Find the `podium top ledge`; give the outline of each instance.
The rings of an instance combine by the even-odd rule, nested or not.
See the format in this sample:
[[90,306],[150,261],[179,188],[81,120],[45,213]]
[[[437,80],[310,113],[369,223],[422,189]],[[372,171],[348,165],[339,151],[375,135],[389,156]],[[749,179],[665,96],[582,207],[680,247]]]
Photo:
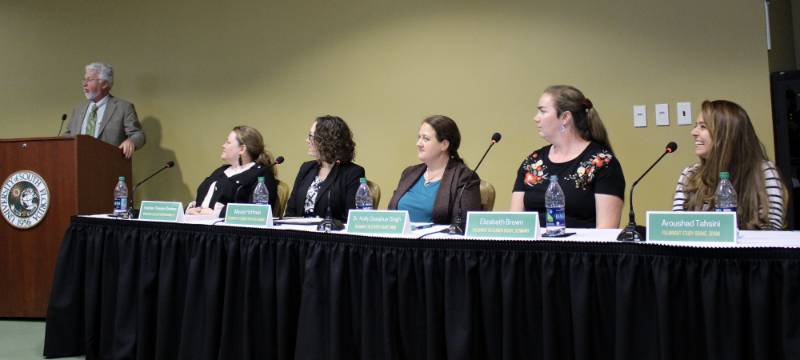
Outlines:
[[0,139],[0,142],[21,142],[44,141],[71,141],[76,139],[83,138],[95,140],[100,141],[92,137],[87,135],[83,135],[78,134],[78,135],[55,136],[49,137],[36,137],[20,138],[16,138]]
[[64,136],[42,137],[16,138],[0,139],[0,142],[20,142],[27,141],[25,142],[36,141],[45,141],[64,140],[66,141],[73,140],[77,137],[71,135],[69,136]]

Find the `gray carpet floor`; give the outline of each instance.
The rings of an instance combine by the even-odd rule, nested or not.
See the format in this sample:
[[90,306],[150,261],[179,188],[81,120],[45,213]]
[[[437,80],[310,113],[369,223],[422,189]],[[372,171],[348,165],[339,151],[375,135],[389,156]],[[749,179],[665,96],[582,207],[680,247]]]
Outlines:
[[[0,360],[16,360],[43,359],[43,351],[45,328],[45,324],[44,320],[22,320],[0,319]],[[63,359],[84,359],[84,357],[68,357]]]

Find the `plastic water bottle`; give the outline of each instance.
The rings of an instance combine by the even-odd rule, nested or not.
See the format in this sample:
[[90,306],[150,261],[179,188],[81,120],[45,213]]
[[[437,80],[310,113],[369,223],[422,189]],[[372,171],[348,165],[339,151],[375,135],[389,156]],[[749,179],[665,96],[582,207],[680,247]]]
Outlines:
[[737,212],[737,196],[734,188],[730,181],[730,176],[728,172],[720,172],[720,180],[715,192],[715,203],[716,211],[721,212]]
[[124,176],[120,176],[116,185],[114,189],[114,201],[113,216],[124,217],[128,214],[128,190],[126,185]]
[[373,204],[372,199],[366,178],[362,177],[360,180],[360,184],[357,190],[355,197],[355,201],[356,209],[361,210],[373,210]]
[[258,177],[258,182],[253,192],[252,198],[254,204],[265,205],[269,205],[269,191],[264,182],[264,177]]
[[545,194],[546,218],[546,236],[562,235],[565,231],[565,196],[563,191],[558,183],[558,178],[555,174],[550,177],[550,183]]

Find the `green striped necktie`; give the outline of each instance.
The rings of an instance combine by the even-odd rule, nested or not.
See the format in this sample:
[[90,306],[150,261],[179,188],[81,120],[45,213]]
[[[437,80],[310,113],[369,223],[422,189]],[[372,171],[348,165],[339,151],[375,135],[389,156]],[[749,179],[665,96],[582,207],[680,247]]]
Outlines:
[[88,125],[87,123],[85,134],[95,137],[95,131],[97,119],[97,112],[98,108],[96,104],[93,103],[90,112],[88,120]]

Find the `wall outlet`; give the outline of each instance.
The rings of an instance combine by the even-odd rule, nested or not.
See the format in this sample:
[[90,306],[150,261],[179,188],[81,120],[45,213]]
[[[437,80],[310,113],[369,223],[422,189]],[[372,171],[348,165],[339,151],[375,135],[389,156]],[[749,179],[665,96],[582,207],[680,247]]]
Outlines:
[[677,125],[691,125],[692,123],[691,102],[678,102],[676,107],[677,121]]
[[656,104],[655,107],[656,120],[655,121],[657,126],[669,126],[669,119],[668,104]]
[[633,121],[634,127],[647,127],[646,112],[646,105],[634,105],[633,108]]

